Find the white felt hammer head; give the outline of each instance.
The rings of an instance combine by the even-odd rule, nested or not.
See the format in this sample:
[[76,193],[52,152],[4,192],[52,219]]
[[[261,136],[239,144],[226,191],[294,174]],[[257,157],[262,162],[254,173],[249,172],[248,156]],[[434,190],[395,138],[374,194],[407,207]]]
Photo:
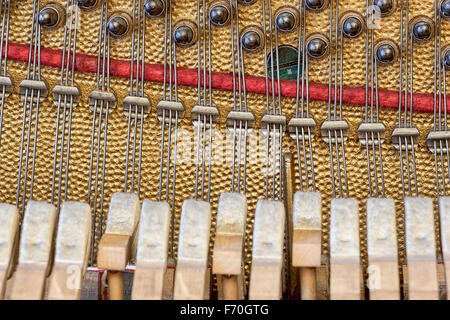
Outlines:
[[27,205],[22,226],[20,245],[19,264],[24,263],[39,263],[48,264],[51,251],[56,219],[56,210],[54,206],[46,202],[30,200]]
[[117,192],[112,195],[110,204],[105,233],[114,234],[118,234],[132,236],[135,231],[139,221],[140,209],[140,202],[138,196],[132,193]]

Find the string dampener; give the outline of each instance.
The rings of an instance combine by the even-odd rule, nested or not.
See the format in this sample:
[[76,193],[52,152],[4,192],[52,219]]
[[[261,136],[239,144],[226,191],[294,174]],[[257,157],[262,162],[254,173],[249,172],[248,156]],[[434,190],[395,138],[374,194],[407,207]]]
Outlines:
[[[262,38],[269,41],[263,41],[265,74],[266,106],[266,112],[262,118],[260,132],[265,137],[265,173],[266,177],[265,198],[257,201],[255,212],[255,223],[253,235],[252,265],[249,289],[249,299],[281,299],[284,290],[285,276],[290,273],[285,269],[290,267],[286,262],[286,255],[283,249],[286,239],[286,224],[285,207],[283,201],[283,190],[282,151],[283,137],[287,122],[283,109],[281,97],[281,84],[279,54],[279,33],[285,33],[292,32],[299,23],[299,14],[294,7],[280,7],[273,15],[271,5],[271,0],[268,0],[266,10],[266,1],[262,1],[262,19],[263,31]],[[271,53],[268,59],[268,47]],[[267,10],[269,19],[265,18]]]
[[[317,126],[316,122],[310,113],[309,80],[309,62],[318,63],[328,55],[330,46],[329,39],[321,33],[312,33],[307,36],[307,14],[315,14],[326,5],[326,1],[305,1],[299,5],[300,25],[298,32],[298,49],[297,69],[302,74],[297,76],[297,89],[295,111],[295,116],[289,121],[288,130],[291,137],[296,143],[299,178],[299,185],[295,194],[289,192],[289,182],[286,189],[286,201],[293,202],[286,205],[287,209],[293,211],[288,213],[290,218],[288,222],[290,231],[289,242],[292,246],[289,253],[290,264],[298,270],[298,279],[295,279],[296,274],[290,271],[291,285],[298,281],[300,285],[300,296],[302,300],[315,300],[317,290],[316,286],[317,270],[321,265],[321,229],[322,213],[321,194],[316,189],[316,181],[313,156],[313,139]],[[289,169],[287,171],[285,179],[289,179]],[[286,167],[289,168],[289,161],[286,161]]]
[[[343,116],[343,98],[344,64],[343,58],[344,42],[354,41],[360,37],[365,29],[366,22],[360,13],[352,10],[339,15],[339,1],[336,2],[335,12],[330,1],[330,42],[334,44],[334,73],[333,69],[333,52],[330,51],[329,64],[329,81],[328,114],[326,119],[322,124],[321,129],[322,139],[329,145],[330,161],[330,169],[333,199],[331,200],[330,217],[330,299],[356,299],[360,299],[362,283],[359,250],[359,236],[358,201],[350,197],[346,163],[345,142],[348,138],[349,130],[349,125]],[[334,96],[332,99],[332,81],[334,75]],[[335,174],[337,174],[337,187]]]
[[[174,251],[175,243],[175,208],[176,200],[175,195],[177,164],[178,127],[180,122],[185,116],[185,108],[178,95],[177,66],[177,56],[176,51],[180,42],[190,42],[188,33],[192,30],[182,22],[172,25],[172,5],[166,0],[147,0],[143,7],[147,17],[151,19],[160,19],[164,21],[164,36],[162,40],[164,49],[163,61],[164,67],[162,97],[156,107],[156,115],[161,127],[159,174],[159,180],[157,201],[143,200],[137,239],[136,270],[134,277],[132,292],[132,299],[172,299],[174,288],[174,275],[176,264]],[[143,76],[144,66],[142,62],[141,79],[141,97],[143,97],[143,86],[144,80]],[[144,109],[140,108],[141,117],[144,113]],[[146,55],[143,49],[141,57]],[[145,108],[149,109],[149,104]]]
[[450,14],[450,1],[446,0],[435,1],[434,14],[434,21],[435,25],[434,36],[434,41],[435,45],[434,50],[434,107],[433,126],[428,135],[426,141],[428,148],[434,157],[434,161],[436,186],[436,195],[438,200],[440,221],[442,257],[444,263],[446,283],[448,288],[450,281],[450,253],[449,249],[450,239],[448,232],[449,228],[450,199],[448,195],[450,180],[450,176],[446,172],[450,166],[450,152],[449,148],[450,138],[450,131],[448,126],[447,81],[447,72],[450,68],[450,44],[442,44],[442,31],[449,22]]
[[396,231],[396,213],[394,199],[386,198],[382,149],[382,145],[385,140],[386,128],[380,117],[379,108],[378,75],[379,68],[390,68],[399,59],[398,45],[390,39],[381,39],[376,43],[374,30],[376,14],[379,10],[381,17],[388,16],[395,6],[395,1],[374,1],[376,11],[368,4],[366,11],[368,23],[371,27],[366,29],[366,91],[365,116],[358,128],[358,136],[360,144],[365,153],[367,164],[368,190],[370,197],[366,200],[368,265],[367,269],[369,288],[369,296],[371,300],[388,299],[400,299],[400,281],[398,273],[398,253]]
[[262,34],[260,28],[254,25],[247,26],[241,30],[239,20],[239,8],[245,9],[237,0],[227,3],[219,0],[210,8],[210,21],[215,20],[216,15],[214,9],[219,6],[227,7],[228,16],[234,17],[228,22],[231,41],[231,60],[233,79],[233,108],[228,114],[226,120],[227,131],[232,137],[232,156],[231,191],[222,193],[219,199],[216,224],[216,236],[212,260],[213,264],[212,271],[217,277],[217,289],[219,299],[226,300],[244,299],[247,290],[244,279],[244,250],[246,221],[248,212],[246,192],[247,188],[247,169],[248,141],[249,131],[254,129],[255,117],[248,107],[245,74],[245,56],[258,52],[261,47]]

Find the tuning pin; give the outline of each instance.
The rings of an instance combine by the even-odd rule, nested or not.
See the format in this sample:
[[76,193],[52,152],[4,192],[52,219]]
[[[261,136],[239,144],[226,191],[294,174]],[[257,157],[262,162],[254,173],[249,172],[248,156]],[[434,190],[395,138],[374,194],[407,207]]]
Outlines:
[[414,25],[413,32],[414,37],[418,40],[424,40],[428,39],[431,35],[431,26],[424,21],[419,21],[421,22],[418,22]]
[[320,59],[324,57],[328,54],[329,48],[329,43],[328,38],[322,35],[323,34],[319,34],[315,33],[317,34],[311,34],[309,38],[306,43],[306,48],[308,56],[313,59]]
[[77,4],[80,8],[85,9],[92,9],[97,6],[98,1],[96,0],[77,0]]
[[386,65],[391,64],[397,60],[398,56],[398,48],[396,44],[392,41],[390,40],[384,40],[382,41],[376,45],[375,50],[375,58],[377,62],[381,65]]
[[165,0],[146,0],[144,4],[144,10],[146,14],[149,18],[155,18],[159,17],[164,14],[167,4]]
[[380,9],[380,13],[384,16],[388,15],[393,12],[393,11],[395,7],[395,1],[393,0],[373,0],[373,5],[379,8]]
[[442,60],[443,64],[446,69],[450,69],[450,46],[447,46],[443,51]]
[[280,31],[285,32],[290,32],[294,30],[296,26],[298,26],[299,19],[299,15],[298,10],[294,8],[289,6],[286,6],[279,8],[275,14],[275,20],[276,26]]
[[327,6],[328,2],[328,0],[305,0],[305,7],[312,11],[318,11],[323,9]]
[[258,50],[262,48],[263,44],[263,33],[261,29],[259,27],[255,26],[250,26],[248,27],[243,29],[242,33],[241,34],[241,43],[242,47],[245,51],[252,52],[258,51]]
[[346,14],[345,14],[342,20],[342,24],[341,25],[342,31],[345,37],[352,39],[358,37],[362,32],[364,28],[364,21],[363,19],[358,13],[354,12],[350,12]]
[[257,1],[255,0],[238,0],[239,3],[243,5],[251,5],[255,3]]
[[431,39],[433,35],[433,30],[434,26],[433,21],[429,18],[425,16],[418,16],[414,18],[413,18],[410,23],[411,27],[410,32],[412,32],[413,39],[417,42],[425,42]]
[[176,25],[174,29],[173,35],[175,43],[178,46],[184,48],[188,47],[194,44],[197,40],[197,25],[193,22],[189,20],[180,20]]
[[51,3],[53,4],[51,6],[47,6],[40,10],[37,17],[39,25],[44,28],[50,29],[51,28],[55,28],[61,25],[63,20],[64,20],[64,11],[59,5]]
[[440,5],[440,12],[442,17],[447,19],[450,18],[450,0],[441,0]]
[[209,18],[212,24],[219,27],[228,25],[230,23],[232,15],[231,10],[229,3],[230,2],[224,1],[216,1],[216,2],[212,4],[209,10]]
[[113,14],[107,23],[107,30],[110,35],[115,38],[119,38],[123,37],[129,32],[130,28],[130,23],[131,19],[127,14],[120,12],[122,13],[119,13]]

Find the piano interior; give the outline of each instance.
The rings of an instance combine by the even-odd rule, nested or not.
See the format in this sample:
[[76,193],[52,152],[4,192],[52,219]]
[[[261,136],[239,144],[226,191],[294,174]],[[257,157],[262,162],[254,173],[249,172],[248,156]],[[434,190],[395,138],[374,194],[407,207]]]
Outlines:
[[188,0],[1,0],[0,121],[0,299],[240,299],[353,299],[446,299],[450,272],[450,156],[446,83],[450,66],[450,0],[384,0]]

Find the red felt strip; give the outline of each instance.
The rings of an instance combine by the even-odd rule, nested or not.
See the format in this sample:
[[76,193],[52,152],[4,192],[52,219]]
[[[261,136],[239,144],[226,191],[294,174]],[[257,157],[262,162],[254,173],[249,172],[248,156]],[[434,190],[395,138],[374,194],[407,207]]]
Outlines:
[[[365,106],[365,88],[345,86],[343,89],[343,103]],[[75,69],[80,72],[97,73],[97,56],[77,53]],[[212,72],[212,88],[220,90],[232,91],[233,80],[232,73]],[[414,93],[413,97],[414,105],[414,110],[420,112],[433,112],[433,94]],[[48,48],[41,47],[41,64],[47,66],[56,67],[60,67],[61,61],[62,51]],[[381,89],[379,92],[379,106],[382,108],[398,108],[398,91]],[[193,69],[178,67],[178,72],[177,76],[179,85],[195,87],[197,84],[197,70]],[[122,60],[110,59],[110,75],[118,77],[128,78],[130,74],[130,62]],[[29,46],[15,43],[9,43],[8,48],[8,58],[14,60],[27,62],[28,58]],[[309,83],[309,95],[311,100],[328,102],[328,84],[318,83]],[[246,84],[247,92],[262,94],[266,94],[265,85],[265,79],[261,77],[246,75]],[[145,81],[163,82],[163,65],[159,64],[145,64]],[[292,80],[281,80],[281,94],[285,97],[296,98],[296,81]],[[450,109],[450,97],[447,95],[447,101]]]

